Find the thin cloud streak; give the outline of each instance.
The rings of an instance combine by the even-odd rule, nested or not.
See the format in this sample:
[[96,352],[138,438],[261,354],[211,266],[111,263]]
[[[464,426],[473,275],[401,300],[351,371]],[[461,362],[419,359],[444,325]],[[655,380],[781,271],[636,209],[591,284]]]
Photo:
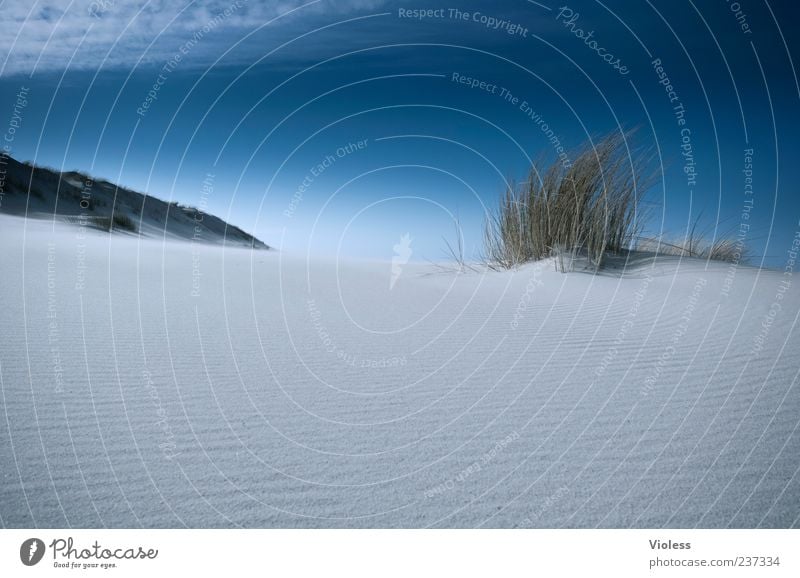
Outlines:
[[0,35],[0,73],[4,76],[60,71],[68,67],[77,70],[93,70],[102,65],[106,68],[121,69],[132,67],[140,60],[146,63],[158,62],[172,55],[176,49],[188,40],[200,36],[210,45],[192,55],[192,64],[199,66],[213,61],[213,42],[227,41],[230,45],[241,35],[283,14],[288,14],[280,23],[282,27],[308,17],[374,10],[385,4],[385,0],[284,0],[266,3],[249,0],[196,0],[183,4],[162,0],[44,0],[31,6],[21,3],[5,3],[2,8],[5,30],[14,32]]

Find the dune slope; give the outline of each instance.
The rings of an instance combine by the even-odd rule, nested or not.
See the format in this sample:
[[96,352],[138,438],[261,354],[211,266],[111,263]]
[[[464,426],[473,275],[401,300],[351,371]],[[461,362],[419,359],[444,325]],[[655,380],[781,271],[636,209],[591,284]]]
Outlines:
[[[95,180],[87,174],[75,171],[65,172],[20,162],[4,154],[0,154],[0,212],[4,214],[36,218],[118,233],[155,238],[187,240],[204,244],[222,244],[260,249],[269,249],[266,244],[237,227],[207,212],[205,206],[193,207],[166,201],[134,191],[105,180]],[[199,186],[201,205],[206,202],[214,187],[213,179],[207,176]]]
[[0,524],[5,526],[234,527],[795,527],[800,525],[800,396],[798,392],[800,295],[787,274],[690,260],[644,258],[622,275],[561,274],[547,261],[508,272],[442,272],[428,265],[312,260],[287,254],[93,234],[79,241],[73,229],[3,216],[0,220],[0,340]]

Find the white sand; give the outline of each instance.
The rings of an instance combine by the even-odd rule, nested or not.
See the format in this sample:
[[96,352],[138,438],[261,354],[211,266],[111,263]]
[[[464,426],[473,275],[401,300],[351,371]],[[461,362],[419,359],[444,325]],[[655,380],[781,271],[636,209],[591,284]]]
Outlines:
[[0,216],[0,453],[0,525],[15,527],[46,526],[177,527],[181,526],[422,527],[787,527],[800,525],[800,394],[798,389],[800,293],[795,285],[782,290],[783,273],[671,258],[641,260],[623,276],[555,273],[551,263],[532,264],[514,272],[442,273],[428,265],[406,264],[391,291],[391,247],[385,263],[305,260],[304,255],[171,243],[89,232],[81,247],[74,227]]

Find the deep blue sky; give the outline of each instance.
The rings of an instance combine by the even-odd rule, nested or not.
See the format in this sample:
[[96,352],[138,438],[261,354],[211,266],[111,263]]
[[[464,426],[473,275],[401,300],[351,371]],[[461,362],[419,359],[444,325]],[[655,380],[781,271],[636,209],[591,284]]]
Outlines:
[[[453,215],[459,215],[469,253],[478,252],[485,208],[492,208],[506,178],[524,179],[531,159],[556,156],[549,138],[521,107],[522,100],[546,122],[567,149],[613,129],[640,127],[630,146],[653,152],[655,164],[664,163],[664,178],[646,193],[650,232],[680,237],[698,214],[708,232],[736,233],[744,201],[744,149],[753,148],[754,200],[748,240],[758,261],[781,267],[800,220],[798,114],[800,99],[796,75],[798,10],[792,2],[594,2],[467,1],[447,4],[354,0],[264,3],[209,0],[186,3],[112,1],[106,3],[74,2],[66,12],[59,1],[34,5],[4,1],[0,7],[12,33],[0,43],[0,127],[8,126],[21,87],[29,88],[21,122],[11,145],[11,155],[66,170],[79,169],[166,199],[198,205],[206,173],[215,174],[209,210],[289,251],[388,259],[403,233],[412,235],[413,259],[442,259],[443,236],[454,237]],[[696,185],[689,187],[681,154],[681,129],[651,62],[659,58],[684,108],[697,174]],[[452,81],[455,72],[497,86],[494,93]],[[488,27],[475,13],[518,25],[517,34]],[[445,9],[424,20],[400,17],[400,10]],[[629,71],[623,75],[592,49],[599,45]],[[157,96],[144,115],[136,113],[162,73]],[[366,140],[362,148],[337,157],[338,148]],[[170,71],[162,69],[184,46],[186,53]],[[311,169],[331,155],[336,159],[315,176]],[[592,47],[572,31],[594,31]],[[470,15],[465,20],[451,17],[453,4]],[[503,87],[520,100],[513,104],[500,95]],[[212,29],[207,23],[228,8]],[[301,200],[292,197],[306,180]],[[570,11],[580,16],[565,26]]]

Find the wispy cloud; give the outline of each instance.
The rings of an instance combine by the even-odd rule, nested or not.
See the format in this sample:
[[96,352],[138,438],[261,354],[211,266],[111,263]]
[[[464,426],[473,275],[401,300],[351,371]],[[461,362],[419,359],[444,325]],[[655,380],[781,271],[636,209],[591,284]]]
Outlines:
[[[31,4],[6,0],[0,4],[5,33],[0,36],[0,75],[26,74],[70,69],[91,70],[101,66],[109,68],[131,67],[138,62],[155,62],[170,57],[185,40],[200,36],[207,39],[233,34],[241,34],[284,14],[278,26],[291,25],[306,17],[374,10],[385,4],[385,0],[276,0],[265,2],[253,0],[196,0],[182,3],[166,0],[45,0]],[[198,57],[208,50],[194,54],[196,64]]]

